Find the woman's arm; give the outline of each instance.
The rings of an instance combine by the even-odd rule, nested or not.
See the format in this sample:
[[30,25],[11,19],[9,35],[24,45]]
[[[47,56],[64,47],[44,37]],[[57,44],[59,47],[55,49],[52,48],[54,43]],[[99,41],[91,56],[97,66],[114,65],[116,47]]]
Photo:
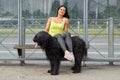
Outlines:
[[50,25],[52,17],[50,17],[47,22],[46,24],[45,31],[48,32],[49,32]]
[[64,32],[68,32],[69,26],[69,19],[67,18],[65,18],[65,23]]

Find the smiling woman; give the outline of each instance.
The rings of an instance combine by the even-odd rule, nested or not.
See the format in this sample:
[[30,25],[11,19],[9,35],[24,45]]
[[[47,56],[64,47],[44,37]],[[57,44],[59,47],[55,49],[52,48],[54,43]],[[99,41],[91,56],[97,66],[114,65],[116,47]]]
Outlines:
[[54,17],[50,17],[47,22],[45,29],[45,31],[51,35],[52,36],[56,37],[61,47],[65,54],[64,53],[64,58],[65,58],[73,62],[74,62],[73,48],[72,45],[71,35],[68,31],[69,27],[69,16],[67,8],[65,5],[62,5],[58,7],[56,16]]

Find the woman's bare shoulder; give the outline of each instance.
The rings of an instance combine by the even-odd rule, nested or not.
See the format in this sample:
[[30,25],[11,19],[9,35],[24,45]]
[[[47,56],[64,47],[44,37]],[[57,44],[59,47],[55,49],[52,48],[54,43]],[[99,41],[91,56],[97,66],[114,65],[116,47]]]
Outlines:
[[52,18],[53,17],[49,17],[48,20],[51,20]]
[[53,18],[54,17],[49,17],[48,20],[50,23],[51,21]]
[[64,21],[67,22],[69,22],[69,19],[65,17],[64,16]]
[[51,20],[57,18],[55,17],[49,17],[50,22]]

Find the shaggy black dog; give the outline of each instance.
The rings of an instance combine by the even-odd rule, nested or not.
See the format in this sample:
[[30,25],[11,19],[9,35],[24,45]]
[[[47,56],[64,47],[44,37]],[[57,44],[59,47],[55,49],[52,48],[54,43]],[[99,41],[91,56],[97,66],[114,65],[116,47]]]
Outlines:
[[[45,50],[46,54],[47,57],[50,62],[51,68],[51,69],[47,71],[50,73],[52,74],[50,75],[57,75],[59,74],[59,70],[60,62],[64,57],[64,53],[59,44],[56,38],[54,37],[53,37],[46,32],[44,31],[40,31],[42,32],[38,32],[33,39],[34,42],[37,42],[40,47],[44,50]],[[81,71],[81,64],[83,57],[85,57],[87,55],[87,51],[85,42],[77,36],[73,36],[75,37],[72,37],[73,47],[73,51],[75,59],[75,63],[73,67],[72,66],[73,73],[80,73]]]

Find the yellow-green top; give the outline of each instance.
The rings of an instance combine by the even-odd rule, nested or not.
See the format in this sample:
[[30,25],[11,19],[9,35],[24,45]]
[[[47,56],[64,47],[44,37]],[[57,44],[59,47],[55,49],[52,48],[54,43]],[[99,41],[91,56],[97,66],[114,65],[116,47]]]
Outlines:
[[51,36],[55,36],[57,34],[62,34],[64,29],[65,22],[63,18],[63,20],[62,23],[57,23],[52,19],[51,21],[49,33]]

